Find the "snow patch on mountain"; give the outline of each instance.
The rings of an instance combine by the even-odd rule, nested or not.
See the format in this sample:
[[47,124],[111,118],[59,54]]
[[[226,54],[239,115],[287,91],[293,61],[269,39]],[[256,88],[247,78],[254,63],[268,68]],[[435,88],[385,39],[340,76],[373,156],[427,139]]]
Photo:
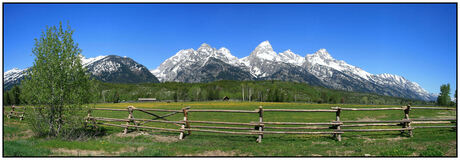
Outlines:
[[4,73],[4,84],[7,84],[15,81],[23,77],[25,73],[23,72],[27,69],[22,69],[14,68]]
[[339,71],[343,72],[347,72],[357,76],[366,80],[369,80],[369,76],[370,78],[372,74],[365,71],[360,68],[350,65],[347,63],[341,60],[336,60],[328,53],[326,49],[321,49],[314,53],[315,54],[310,54],[306,55],[306,63],[310,63],[312,65],[320,65],[327,66]]
[[83,67],[85,67],[93,63],[106,57],[108,56],[105,55],[99,56],[91,58],[86,58],[82,55],[80,53],[80,57]]
[[121,64],[117,62],[109,61],[103,61],[103,62],[96,64],[98,65],[93,66],[94,70],[92,70],[92,74],[98,76],[105,72],[111,73],[117,71],[120,66],[121,68]]
[[428,100],[434,100],[435,96],[437,96],[431,93],[430,93],[421,87],[418,83],[410,81],[403,77],[398,75],[394,75],[386,73],[382,74],[377,74],[372,77],[376,83],[387,86],[392,87],[398,87],[405,88],[407,89],[415,92],[421,96]]
[[305,58],[292,52],[291,50],[287,50],[281,53],[279,53],[280,60],[283,62],[284,62],[296,65],[296,66],[300,66],[305,62]]
[[228,49],[223,47],[219,49],[213,48],[209,44],[203,43],[197,50],[191,49],[181,50],[171,57],[166,60],[155,69],[150,72],[155,75],[160,81],[174,81],[180,71],[187,70],[193,65],[202,66],[206,64],[211,57],[215,58],[229,64],[233,66],[240,66],[238,67],[244,66],[237,57],[233,56]]

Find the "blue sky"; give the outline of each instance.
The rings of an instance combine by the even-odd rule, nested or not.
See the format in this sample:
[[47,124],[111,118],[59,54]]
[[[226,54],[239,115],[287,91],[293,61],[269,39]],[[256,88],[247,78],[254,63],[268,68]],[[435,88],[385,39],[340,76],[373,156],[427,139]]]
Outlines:
[[68,22],[75,31],[74,37],[86,57],[112,54],[131,57],[151,70],[181,49],[197,48],[203,43],[207,43],[216,48],[225,47],[234,55],[240,58],[247,56],[262,41],[269,40],[275,51],[280,52],[289,49],[302,56],[313,53],[320,48],[326,48],[333,57],[359,67],[373,74],[387,73],[400,75],[419,84],[429,92],[438,93],[441,84],[450,83],[452,93],[456,88],[456,4],[4,4],[4,72],[13,68],[25,69],[33,64],[33,57],[31,53],[34,43],[34,38],[38,38],[46,26],[58,25],[60,21]]

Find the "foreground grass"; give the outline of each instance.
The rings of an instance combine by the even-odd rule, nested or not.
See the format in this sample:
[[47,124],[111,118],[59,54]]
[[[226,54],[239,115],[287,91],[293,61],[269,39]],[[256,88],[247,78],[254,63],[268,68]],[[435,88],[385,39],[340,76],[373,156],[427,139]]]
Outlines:
[[[10,119],[4,118],[4,156],[456,156],[456,132],[448,128],[434,129],[414,129],[414,137],[410,138],[397,132],[375,132],[343,133],[341,142],[335,141],[331,135],[264,135],[263,142],[259,144],[255,142],[257,136],[250,136],[194,132],[183,140],[178,140],[178,133],[166,132],[153,132],[149,130],[134,131],[126,135],[121,134],[122,128],[103,126],[106,130],[106,135],[83,141],[68,141],[56,139],[50,140],[32,137],[32,133],[24,123],[16,119]],[[253,110],[261,106],[265,108],[314,109],[325,109],[338,105],[324,104],[282,103],[236,102],[188,102],[184,103],[141,103],[97,104],[96,107],[125,108],[130,105],[140,108],[180,109],[189,105],[193,109],[224,109]],[[335,120],[335,113],[301,113],[279,112],[265,112],[263,121],[308,122],[329,122]],[[215,113],[193,112],[189,116],[189,120],[229,121],[234,122],[245,122],[258,121],[258,114],[236,113]],[[395,120],[404,118],[402,111],[343,111],[341,120]],[[427,110],[412,110],[411,118],[439,118],[456,117],[456,112]],[[94,111],[92,116],[119,118],[127,118],[127,112],[105,111]],[[178,129],[178,125],[166,124],[148,123],[147,126],[165,127]],[[152,118],[152,116],[136,111],[133,115],[137,118]],[[182,120],[183,115],[177,114],[166,119],[170,120]],[[363,105],[339,105],[343,107],[376,107]],[[162,115],[167,113],[154,112]],[[401,107],[399,106],[384,106],[388,107]]]

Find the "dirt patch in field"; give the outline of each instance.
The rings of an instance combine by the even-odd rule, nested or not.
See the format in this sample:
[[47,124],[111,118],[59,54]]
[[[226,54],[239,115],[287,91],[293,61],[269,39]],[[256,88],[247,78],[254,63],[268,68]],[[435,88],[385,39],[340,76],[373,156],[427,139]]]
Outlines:
[[397,141],[401,140],[408,139],[408,137],[404,137],[400,136],[399,137],[391,138],[385,138],[385,140],[390,141]]
[[352,153],[354,153],[354,151],[342,151],[344,152],[336,150],[335,151],[329,150],[325,152],[329,155],[327,156],[351,156]]
[[70,149],[59,148],[52,151],[54,156],[59,156],[112,156],[117,155],[119,154],[112,153],[108,153],[102,150],[88,150]]
[[135,137],[143,135],[151,135],[146,132],[130,132],[126,134],[120,133],[115,134],[115,136],[120,137]]
[[159,135],[151,134],[147,132],[131,132],[126,134],[120,133],[115,134],[115,136],[120,137],[131,137],[133,138],[139,136],[144,136],[151,137],[153,141],[158,142],[163,142],[170,143],[179,141],[179,140],[178,136],[169,136]]
[[373,139],[368,137],[362,137],[360,138],[365,140],[364,143],[367,143],[375,141],[377,139]]
[[438,112],[438,114],[444,115],[449,114],[449,112]]
[[319,154],[311,154],[311,156],[317,157],[318,156],[323,156]]
[[447,144],[449,144],[450,148],[445,154],[445,156],[456,156],[457,152],[456,146],[457,142],[458,141],[451,141]]
[[202,153],[194,154],[186,154],[182,156],[252,156],[248,154],[242,154],[237,151],[224,151],[216,150],[214,151],[206,151]]
[[29,129],[23,132],[20,132],[7,135],[5,135],[3,136],[3,140],[9,141],[13,140],[22,139],[26,139],[32,137],[34,134],[32,130]]
[[156,135],[152,135],[152,137],[154,137],[156,141],[160,142],[164,142],[169,143],[180,141],[179,140],[178,136],[168,136]]
[[70,149],[60,148],[52,150],[54,156],[117,156],[121,154],[122,153],[127,152],[140,151],[144,150],[144,147],[140,147],[136,148],[132,147],[125,147],[127,148],[123,148],[118,151],[113,152],[109,152],[102,150],[88,150],[74,149]]
[[362,136],[360,136],[360,138],[365,140],[364,143],[368,143],[373,142],[376,140],[380,140],[393,141],[397,141],[401,140],[408,139],[407,137],[402,137],[400,136],[392,138],[388,138],[376,139],[371,138]]
[[19,122],[14,121],[10,121],[6,120],[8,121],[4,121],[4,125],[21,125],[21,123]]
[[318,142],[312,142],[312,144],[328,144],[330,143],[325,141],[322,141]]

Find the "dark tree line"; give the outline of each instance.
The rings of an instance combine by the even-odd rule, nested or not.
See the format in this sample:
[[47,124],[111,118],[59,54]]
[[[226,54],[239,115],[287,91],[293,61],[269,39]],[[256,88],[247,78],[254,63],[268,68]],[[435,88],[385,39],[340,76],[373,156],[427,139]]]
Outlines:
[[18,105],[23,104],[23,100],[22,102],[20,96],[21,95],[21,91],[20,87],[16,85],[12,89],[8,90],[9,91],[4,90],[3,101],[4,105]]
[[171,82],[159,83],[129,84],[97,83],[99,92],[97,99],[98,102],[112,102],[135,101],[139,98],[155,98],[161,101],[203,101],[222,100],[226,95],[230,100],[245,101],[276,102],[300,102],[315,103],[372,104],[406,104],[410,103],[417,104],[432,104],[435,102],[427,102],[423,101],[366,93],[342,91],[313,86],[303,83],[276,81],[240,81],[225,80],[205,83],[191,83]]

